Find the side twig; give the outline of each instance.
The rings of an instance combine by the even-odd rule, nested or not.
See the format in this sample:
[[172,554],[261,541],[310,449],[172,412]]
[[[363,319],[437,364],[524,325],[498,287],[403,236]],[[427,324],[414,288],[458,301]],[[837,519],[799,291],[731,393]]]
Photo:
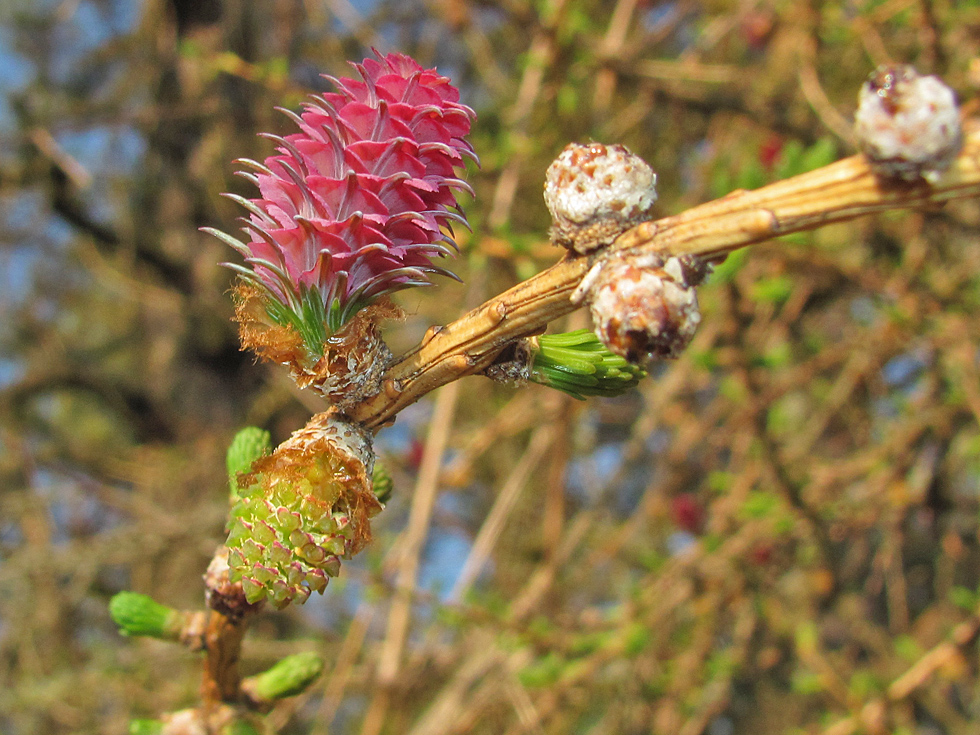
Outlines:
[[936,206],[950,200],[980,196],[980,130],[974,128],[967,137],[964,148],[952,166],[934,183],[895,183],[876,177],[863,155],[854,156],[816,170],[752,191],[739,191],[676,215],[641,224],[626,232],[608,249],[588,256],[568,257],[541,273],[495,297],[444,328],[430,330],[420,346],[393,365],[385,375],[384,390],[350,410],[353,419],[374,430],[393,419],[397,413],[435,388],[486,368],[509,342],[544,331],[548,323],[578,308],[569,297],[597,259],[621,251],[712,257],[784,235],[889,210]]

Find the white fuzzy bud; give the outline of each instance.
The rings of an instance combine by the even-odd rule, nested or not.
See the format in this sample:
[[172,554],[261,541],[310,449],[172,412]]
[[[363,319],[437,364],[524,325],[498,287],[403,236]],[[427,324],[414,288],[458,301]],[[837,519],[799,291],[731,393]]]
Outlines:
[[568,145],[548,168],[544,191],[545,200],[553,219],[552,238],[555,242],[583,254],[610,244],[619,234],[649,218],[653,206],[657,199],[655,174],[647,163],[621,145],[608,146],[597,143],[585,145],[574,143]]
[[962,147],[962,132],[959,112],[953,91],[935,76],[920,76],[913,67],[906,65],[885,65],[878,68],[862,86],[859,96],[859,105],[855,118],[855,130],[861,150],[866,154],[875,172],[884,177],[913,182],[923,179],[932,183],[947,169]]
[[657,256],[617,255],[602,264],[588,293],[591,312],[597,336],[613,352],[633,363],[640,364],[652,358],[676,358],[691,341],[701,320],[695,289],[707,272],[707,266],[691,257],[672,257],[665,261]]

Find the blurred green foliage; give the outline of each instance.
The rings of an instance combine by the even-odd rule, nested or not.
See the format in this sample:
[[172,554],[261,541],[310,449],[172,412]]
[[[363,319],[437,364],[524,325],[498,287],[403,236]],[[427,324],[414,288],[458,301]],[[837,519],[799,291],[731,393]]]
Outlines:
[[[859,85],[876,64],[896,60],[942,76],[975,112],[980,31],[979,3],[591,0],[354,2],[271,0],[79,0],[0,7],[0,675],[0,733],[128,733],[130,721],[194,705],[199,679],[195,658],[174,646],[118,636],[107,609],[113,594],[132,589],[178,609],[202,606],[200,576],[222,536],[228,507],[224,449],[241,426],[258,425],[279,443],[323,404],[294,390],[282,372],[238,351],[227,293],[232,275],[217,264],[236,256],[197,228],[233,229],[238,210],[218,192],[253,195],[231,161],[273,153],[257,132],[291,132],[277,105],[295,108],[372,47],[406,52],[451,76],[480,116],[472,137],[483,166],[470,172],[477,198],[466,207],[474,232],[458,233],[464,282],[398,296],[409,317],[387,330],[395,352],[409,350],[426,331],[557,260],[541,195],[545,169],[568,141],[628,144],[658,171],[662,215],[821,166],[853,151],[849,125]],[[409,408],[376,439],[397,490],[374,526],[374,542],[327,592],[301,608],[258,616],[245,647],[245,674],[262,671],[289,654],[313,650],[329,663],[321,681],[270,720],[284,733],[734,733],[974,733],[980,706],[976,637],[980,550],[980,326],[974,316],[980,293],[980,204],[969,200],[935,211],[900,213],[825,228],[731,254],[700,291],[704,322],[687,355],[659,366],[629,395],[580,403],[536,385],[516,391],[475,377],[460,385],[433,513],[415,557],[400,541],[420,492],[418,476],[433,402]],[[415,563],[410,606],[395,581]],[[400,648],[390,620],[407,612],[410,626]],[[453,588],[468,559],[477,567],[468,586]],[[555,330],[587,327],[580,313]]]

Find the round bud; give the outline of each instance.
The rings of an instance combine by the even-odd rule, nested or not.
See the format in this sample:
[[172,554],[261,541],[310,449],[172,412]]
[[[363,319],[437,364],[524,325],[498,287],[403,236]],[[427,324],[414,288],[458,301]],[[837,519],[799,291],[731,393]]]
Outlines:
[[694,284],[686,279],[690,268],[681,258],[673,257],[665,261],[655,256],[618,256],[603,264],[590,291],[590,308],[597,336],[613,352],[633,363],[640,364],[652,358],[676,358],[691,341],[701,320]]
[[953,91],[935,76],[920,76],[913,67],[906,65],[884,65],[875,70],[861,88],[855,120],[855,131],[860,148],[867,156],[875,172],[882,176],[912,182],[922,179],[932,182],[949,166],[962,147],[962,132],[959,112]]
[[583,254],[610,244],[622,232],[650,218],[652,208],[657,199],[655,174],[648,164],[624,146],[593,143],[586,145],[571,143],[548,168],[544,190],[545,201],[553,219],[552,238],[555,242]]

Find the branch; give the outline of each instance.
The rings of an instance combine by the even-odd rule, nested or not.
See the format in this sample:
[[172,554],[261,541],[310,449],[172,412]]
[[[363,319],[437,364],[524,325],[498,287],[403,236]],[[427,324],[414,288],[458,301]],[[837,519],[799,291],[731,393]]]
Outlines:
[[612,246],[593,255],[569,257],[497,296],[442,329],[432,328],[418,347],[387,370],[381,392],[348,411],[351,418],[375,430],[430,391],[457,379],[484,370],[509,342],[542,332],[549,322],[579,308],[568,298],[596,260],[621,251],[712,257],[780,236],[883,211],[940,205],[949,200],[980,196],[980,129],[973,129],[966,137],[964,148],[952,165],[934,184],[895,182],[876,177],[863,155],[853,156],[817,170],[751,191],[739,191],[673,216],[644,223],[622,234]]

